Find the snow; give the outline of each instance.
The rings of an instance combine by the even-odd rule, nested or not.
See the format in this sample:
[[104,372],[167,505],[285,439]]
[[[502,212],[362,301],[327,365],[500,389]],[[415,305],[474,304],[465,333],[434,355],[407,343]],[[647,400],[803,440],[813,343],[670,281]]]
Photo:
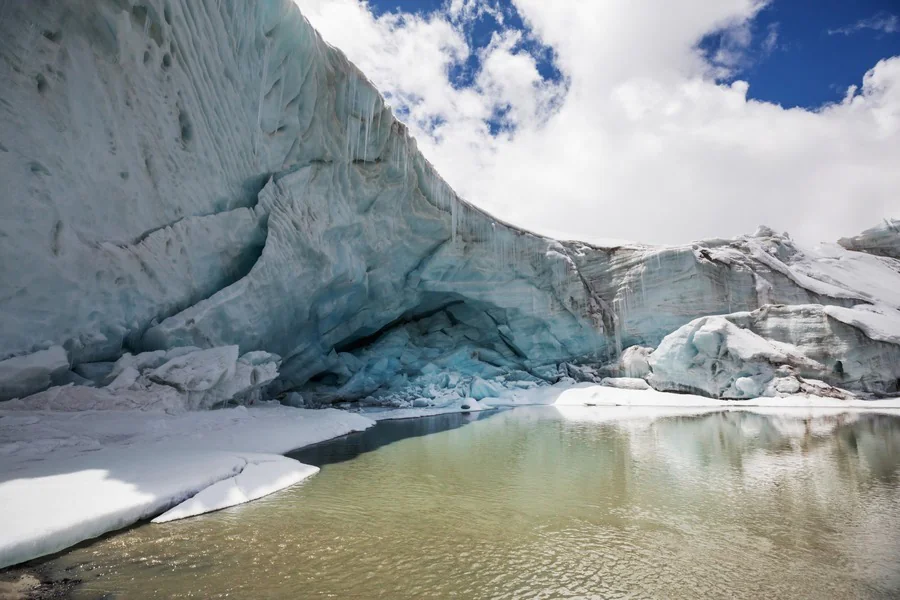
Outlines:
[[538,405],[608,407],[612,406],[641,407],[678,407],[687,409],[692,407],[723,408],[759,407],[777,409],[794,408],[864,409],[900,414],[900,397],[880,400],[848,400],[810,395],[794,395],[783,397],[763,397],[746,400],[724,400],[689,394],[662,392],[651,389],[637,390],[609,387],[588,383],[566,383],[510,393],[498,398],[484,400],[491,406],[517,406]]
[[[210,510],[254,499],[313,475],[312,468],[279,455],[294,449],[373,426],[373,419],[343,411],[294,409],[274,403],[254,407],[171,414],[143,411],[87,411],[71,413],[44,411],[0,411],[0,506],[5,507],[0,516],[0,566],[6,566],[60,550],[76,543],[157,515],[223,480],[229,482],[176,510],[175,515],[199,514],[203,507]],[[230,486],[229,493],[210,498],[224,486]]]
[[865,305],[859,305],[852,308],[829,306],[824,307],[824,312],[829,316],[849,325],[856,327],[864,331],[869,338],[900,346],[900,312],[889,308]]
[[317,473],[320,468],[300,463],[295,460],[281,456],[249,454],[243,457],[248,461],[241,471],[232,477],[216,482],[180,504],[153,519],[152,523],[162,523],[198,515],[249,502],[293,485]]
[[893,259],[847,250],[836,244],[821,244],[813,247],[800,247],[801,252],[792,257],[790,268],[795,272],[802,273],[812,279],[841,288],[869,302],[885,304],[895,309],[900,309],[900,263]]

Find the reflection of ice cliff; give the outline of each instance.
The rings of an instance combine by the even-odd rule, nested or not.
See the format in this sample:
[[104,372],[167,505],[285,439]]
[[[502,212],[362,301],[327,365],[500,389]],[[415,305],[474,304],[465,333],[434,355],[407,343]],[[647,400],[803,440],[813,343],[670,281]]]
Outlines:
[[787,476],[822,483],[827,481],[826,473],[816,472],[816,465],[826,460],[842,466],[853,460],[862,476],[891,480],[900,477],[900,424],[895,416],[857,412],[846,412],[839,409],[761,409],[721,410],[683,407],[613,407],[555,406],[556,410],[570,423],[604,423],[629,436],[631,453],[643,460],[662,461],[675,473],[680,471],[688,477],[712,470],[719,476],[735,478],[748,484],[771,483]]

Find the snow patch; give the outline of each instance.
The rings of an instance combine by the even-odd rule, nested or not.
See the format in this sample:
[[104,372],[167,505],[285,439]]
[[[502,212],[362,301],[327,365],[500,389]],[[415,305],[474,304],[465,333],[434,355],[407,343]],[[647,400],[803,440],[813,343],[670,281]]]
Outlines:
[[[230,500],[259,497],[311,475],[314,468],[280,456],[292,450],[375,425],[373,419],[334,409],[310,410],[285,407],[277,403],[265,403],[258,406],[176,414],[142,411],[33,412],[0,410],[0,533],[0,568],[54,552],[102,534],[163,513],[222,480],[235,479],[241,495],[228,494]],[[222,507],[223,501],[212,502],[211,492],[179,510],[185,513],[197,511],[199,506]],[[248,462],[257,465],[245,474]]]
[[194,496],[152,520],[153,523],[163,523],[206,513],[241,504],[266,496],[304,480],[319,472],[319,467],[307,465],[286,457],[267,455],[249,455],[244,457],[248,462],[240,472],[232,477],[217,482],[202,490]]

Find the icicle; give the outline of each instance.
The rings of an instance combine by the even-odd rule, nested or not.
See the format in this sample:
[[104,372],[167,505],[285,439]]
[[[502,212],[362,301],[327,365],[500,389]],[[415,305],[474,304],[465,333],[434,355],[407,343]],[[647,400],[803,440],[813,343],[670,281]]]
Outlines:
[[[623,351],[622,344],[622,340],[621,321],[617,313],[613,315],[614,325],[614,333],[616,353],[617,356],[621,356]],[[614,311],[618,311],[617,303],[618,302],[614,301]]]
[[279,85],[280,85],[279,97],[278,110],[278,119],[276,129],[281,127],[284,110],[284,90],[285,86],[284,77],[282,74]]
[[729,314],[733,312],[732,307],[732,298],[730,288],[730,283],[729,279],[726,274],[725,281],[725,287],[728,306],[728,312]]
[[143,34],[145,38],[149,37],[150,23],[150,15],[148,11],[145,15],[145,19],[143,31]]
[[646,264],[642,264],[641,267],[640,277],[641,283],[641,287],[642,305],[646,308],[647,304],[646,297],[646,291],[645,280],[644,276],[646,268]]
[[346,152],[348,157],[348,161],[352,163],[352,154],[351,156],[352,146],[351,137],[352,107],[355,103],[356,93],[356,78],[351,74],[349,78],[349,88],[346,100],[347,120],[346,143]]
[[363,156],[363,161],[366,162],[367,160],[367,156],[369,137],[369,133],[372,122],[374,118],[374,108],[375,102],[373,101],[369,108],[368,118],[365,125],[365,136]]
[[391,150],[391,164],[399,170],[400,162],[399,144],[399,140],[397,140],[392,137]]
[[[352,160],[356,160],[360,157],[359,148],[360,142],[360,138],[362,134],[361,127],[362,127],[361,118],[357,119],[358,123],[355,134],[354,149],[352,155]],[[355,107],[356,102],[354,102]]]
[[[377,111],[377,120],[375,129],[376,143],[380,140],[380,136],[381,122],[382,114],[384,111],[383,106],[382,109]],[[378,100],[378,96],[376,95],[375,103],[375,107],[377,108]]]
[[262,122],[263,105],[265,96],[265,88],[268,77],[268,69],[270,48],[270,44],[268,38],[266,38],[265,47],[263,66],[261,77],[259,94],[258,109],[257,137],[262,128],[261,122]]
[[451,200],[451,238],[453,243],[455,244],[457,240],[458,218],[458,213],[457,202]]

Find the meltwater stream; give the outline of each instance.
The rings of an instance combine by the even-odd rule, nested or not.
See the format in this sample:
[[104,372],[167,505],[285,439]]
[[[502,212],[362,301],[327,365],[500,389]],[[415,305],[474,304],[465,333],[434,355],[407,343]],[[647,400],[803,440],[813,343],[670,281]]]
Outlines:
[[900,596],[900,418],[868,413],[712,412],[660,409],[535,407],[514,409],[483,417],[458,415],[382,424],[370,431],[299,452],[296,457],[323,466],[321,473],[304,483],[260,501],[181,522],[141,526],[70,551],[44,565],[49,570],[84,582],[73,591],[76,598],[724,598],[887,598]]

